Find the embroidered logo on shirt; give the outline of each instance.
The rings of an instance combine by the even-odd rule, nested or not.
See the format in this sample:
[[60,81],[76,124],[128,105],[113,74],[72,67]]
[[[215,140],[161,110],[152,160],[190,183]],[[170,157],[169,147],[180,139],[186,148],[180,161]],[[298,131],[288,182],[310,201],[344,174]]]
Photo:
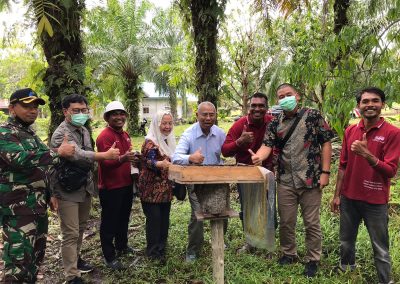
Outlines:
[[385,139],[385,137],[383,136],[375,136],[372,141],[379,142],[380,143],[384,143]]

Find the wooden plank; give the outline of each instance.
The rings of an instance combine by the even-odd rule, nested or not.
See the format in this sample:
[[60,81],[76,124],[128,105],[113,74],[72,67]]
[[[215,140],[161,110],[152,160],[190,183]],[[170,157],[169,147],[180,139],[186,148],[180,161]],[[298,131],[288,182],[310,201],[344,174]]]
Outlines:
[[258,167],[252,166],[189,166],[171,165],[169,168],[169,179],[182,184],[205,184],[228,183],[263,183],[264,179]]
[[213,275],[214,283],[219,284],[224,284],[224,241],[223,224],[223,220],[222,219],[218,220],[210,220],[211,226],[211,237],[212,255]]
[[195,212],[195,214],[197,221],[211,220],[215,220],[231,218],[237,218],[239,217],[239,213],[232,209],[230,209],[218,215],[204,213],[201,211],[199,211]]

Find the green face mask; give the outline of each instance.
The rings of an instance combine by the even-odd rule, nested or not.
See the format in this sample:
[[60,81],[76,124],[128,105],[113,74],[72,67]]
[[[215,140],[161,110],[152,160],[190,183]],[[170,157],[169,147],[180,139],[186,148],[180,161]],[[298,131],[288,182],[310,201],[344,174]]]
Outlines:
[[77,113],[79,114],[72,114],[71,117],[71,124],[72,124],[79,127],[84,125],[89,118],[89,115],[87,114]]
[[294,110],[297,105],[297,101],[295,96],[288,96],[278,101],[280,107],[285,111],[290,111]]

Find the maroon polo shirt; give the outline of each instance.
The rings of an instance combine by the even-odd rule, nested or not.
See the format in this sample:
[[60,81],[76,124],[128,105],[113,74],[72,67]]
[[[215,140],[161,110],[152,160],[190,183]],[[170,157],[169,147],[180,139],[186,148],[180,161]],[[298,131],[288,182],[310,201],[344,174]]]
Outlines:
[[[273,120],[273,116],[266,114],[262,123],[258,124],[254,124],[249,116],[249,115],[242,117],[233,124],[229,130],[224,143],[221,150],[224,157],[235,157],[237,163],[241,163],[245,164],[252,165],[251,155],[248,151],[249,148],[255,153],[261,147],[268,124]],[[236,144],[236,140],[240,137],[246,126],[247,132],[253,132],[254,136],[254,140],[253,143],[246,145],[241,145],[240,147]],[[273,167],[272,166],[273,155],[272,154],[263,162],[263,166],[267,168],[272,171]]]
[[[105,160],[103,161],[99,161],[98,176],[98,185],[99,189],[115,189],[130,186],[134,183],[133,182],[131,176],[131,165],[130,161],[121,163],[120,161],[116,160]],[[116,142],[115,147],[120,150],[120,155],[125,154],[129,149],[131,145],[131,141],[129,136],[127,132],[123,131],[117,131],[110,127],[106,127],[100,134],[96,140],[97,150],[100,152],[104,152],[110,149],[114,142]]]
[[[398,166],[400,150],[400,129],[390,124],[381,118],[376,124],[366,132],[363,119],[357,124],[348,127],[345,132],[340,159],[340,167],[344,172],[344,177],[341,190],[341,194],[350,199],[358,200],[373,204],[388,204],[389,196],[390,178],[396,175]],[[362,140],[364,133],[367,133],[367,141],[368,149],[373,155],[379,159],[378,164],[375,166],[370,166],[366,159],[358,155],[351,151],[351,144],[356,140]]]

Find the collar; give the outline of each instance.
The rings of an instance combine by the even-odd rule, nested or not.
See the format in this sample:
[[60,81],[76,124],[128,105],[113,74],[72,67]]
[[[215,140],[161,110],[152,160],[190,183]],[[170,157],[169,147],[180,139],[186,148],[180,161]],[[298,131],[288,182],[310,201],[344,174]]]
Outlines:
[[302,108],[301,106],[296,106],[297,109],[295,114],[294,115],[290,117],[286,116],[285,112],[283,110],[282,113],[282,120],[292,119],[298,117]]
[[107,124],[107,128],[108,128],[112,131],[118,134],[123,134],[124,132],[124,130],[123,129],[119,130],[117,130],[113,128],[108,125]]
[[33,135],[35,133],[30,125],[27,125],[21,122],[19,119],[9,116],[8,119],[8,123],[15,127],[22,129],[28,132]]
[[215,125],[212,126],[208,135],[206,136],[203,132],[201,128],[199,123],[197,121],[196,134],[196,138],[198,138],[202,136],[205,136],[206,137],[214,135],[215,137]]
[[[380,129],[385,122],[385,119],[383,117],[379,117],[381,118],[368,130],[375,128],[379,129],[379,127]],[[358,122],[357,127],[363,130],[365,130],[365,128],[364,119],[362,119]]]

